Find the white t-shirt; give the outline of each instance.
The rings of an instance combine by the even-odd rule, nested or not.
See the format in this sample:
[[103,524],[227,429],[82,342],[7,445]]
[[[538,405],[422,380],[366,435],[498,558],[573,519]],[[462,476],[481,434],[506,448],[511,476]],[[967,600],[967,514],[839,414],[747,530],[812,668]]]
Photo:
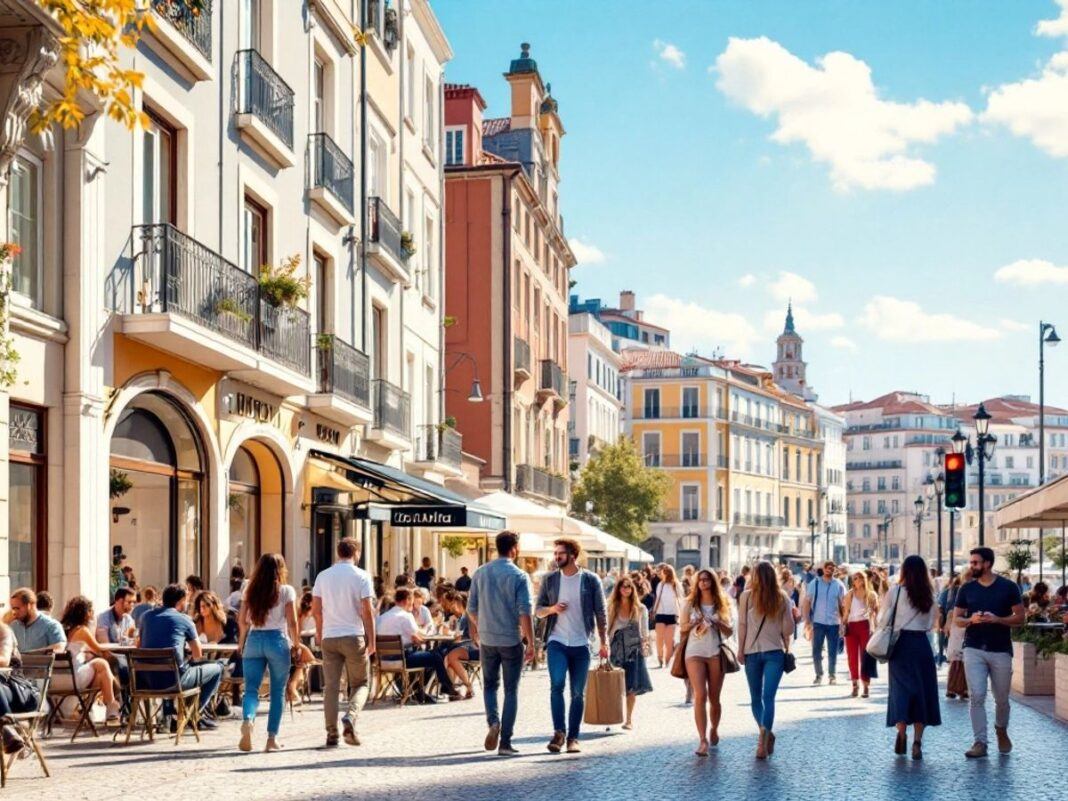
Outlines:
[[558,601],[567,604],[567,608],[562,612],[558,614],[549,642],[555,641],[569,647],[588,645],[588,640],[584,623],[581,602],[581,585],[582,571],[578,571],[570,577],[560,572],[560,585]]
[[674,586],[662,581],[658,587],[659,602],[655,607],[655,615],[678,615],[678,601],[676,591]]
[[360,611],[363,598],[375,599],[372,580],[369,574],[350,561],[340,561],[318,574],[313,589],[313,596],[321,599],[323,622],[323,638],[362,636],[366,633]]
[[418,608],[418,612],[416,616],[414,613],[412,617],[416,617],[417,623],[423,630],[428,631],[432,629],[434,625],[433,618],[428,607],[424,604]]
[[412,644],[412,635],[418,632],[418,626],[412,613],[400,606],[395,606],[377,618],[376,631],[378,636],[401,636],[402,646],[407,647]]
[[296,603],[296,593],[293,587],[289,585],[282,585],[279,589],[278,601],[268,612],[262,625],[257,625],[250,623],[250,630],[275,630],[282,631],[288,637],[288,628],[285,613],[285,607],[287,603]]

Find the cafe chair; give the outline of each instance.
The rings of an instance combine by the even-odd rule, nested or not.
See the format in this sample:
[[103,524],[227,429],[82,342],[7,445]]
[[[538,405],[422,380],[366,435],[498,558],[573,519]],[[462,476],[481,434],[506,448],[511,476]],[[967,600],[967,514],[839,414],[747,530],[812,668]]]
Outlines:
[[[24,654],[20,674],[37,686],[39,701],[38,708],[29,712],[13,713],[0,717],[0,726],[12,726],[28,748],[32,749],[37,758],[46,777],[50,777],[50,771],[37,738],[38,732],[45,722],[47,717],[49,684],[51,680],[55,657],[52,653],[45,654]],[[5,755],[0,752],[0,787],[6,786],[8,775],[19,754]]]
[[100,736],[90,714],[100,691],[94,687],[82,688],[78,686],[73,656],[69,651],[54,651],[54,660],[48,698],[51,708],[45,723],[46,733],[51,736],[55,722],[61,718],[62,705],[67,699],[74,698],[77,705],[74,712],[79,717],[70,741],[73,742],[83,728],[87,728],[95,738]]
[[129,655],[131,705],[132,709],[127,727],[125,744],[129,744],[130,738],[139,717],[143,719],[150,741],[154,741],[155,721],[164,702],[169,701],[174,707],[177,717],[175,743],[177,747],[187,726],[193,731],[196,742],[200,742],[198,726],[199,722],[200,691],[198,687],[182,689],[177,657],[173,648],[158,649],[135,649]]
[[393,696],[401,706],[410,701],[417,695],[425,693],[424,670],[420,667],[407,667],[405,652],[400,636],[378,636],[376,640],[375,662],[376,674],[376,686],[372,701],[377,701],[383,699],[392,692]]

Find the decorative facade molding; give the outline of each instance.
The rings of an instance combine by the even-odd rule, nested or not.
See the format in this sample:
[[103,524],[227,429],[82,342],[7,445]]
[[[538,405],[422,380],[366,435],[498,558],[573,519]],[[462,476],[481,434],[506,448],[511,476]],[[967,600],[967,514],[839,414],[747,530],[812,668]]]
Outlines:
[[[57,63],[59,52],[58,40],[44,26],[35,25],[24,27],[12,27],[0,29],[0,97],[3,124],[0,130],[0,185],[6,184],[9,165],[26,139],[28,116],[42,103],[45,75]],[[42,134],[46,148],[52,148],[51,132],[47,131]]]

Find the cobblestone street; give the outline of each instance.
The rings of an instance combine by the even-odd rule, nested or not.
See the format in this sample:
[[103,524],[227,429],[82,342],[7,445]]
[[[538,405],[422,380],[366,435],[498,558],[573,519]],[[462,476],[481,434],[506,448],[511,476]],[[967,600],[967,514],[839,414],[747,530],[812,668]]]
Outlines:
[[[773,799],[809,797],[817,785],[822,798],[933,798],[940,788],[954,797],[1003,799],[1064,797],[1065,781],[1061,768],[1068,763],[1068,728],[1016,702],[1010,729],[1016,747],[1012,755],[967,763],[962,754],[971,742],[966,703],[946,701],[943,726],[925,735],[925,760],[919,763],[892,755],[892,736],[884,726],[885,683],[875,682],[871,700],[851,699],[848,682],[840,674],[838,686],[811,687],[811,663],[803,657],[798,670],[784,681],[777,709],[778,742],[774,759],[761,764],[752,758],[755,734],[742,673],[727,677],[720,745],[707,760],[696,757],[691,710],[682,704],[683,685],[663,670],[652,670],[656,691],[639,699],[634,732],[585,730],[582,755],[550,755],[544,747],[549,735],[548,678],[544,669],[524,676],[516,741],[520,756],[506,760],[480,750],[484,729],[481,700],[403,709],[381,705],[367,710],[361,723],[362,747],[322,750],[322,719],[318,702],[283,722],[284,753],[237,752],[238,723],[229,721],[217,732],[205,734],[201,745],[160,742],[127,747],[82,737],[73,746],[57,735],[45,745],[54,776],[46,781],[32,762],[19,761],[4,795],[21,801],[136,798],[345,799],[497,799],[517,790],[527,799],[628,799],[650,795],[656,789],[671,799],[712,788],[720,798]],[[262,747],[262,717],[257,742]]]

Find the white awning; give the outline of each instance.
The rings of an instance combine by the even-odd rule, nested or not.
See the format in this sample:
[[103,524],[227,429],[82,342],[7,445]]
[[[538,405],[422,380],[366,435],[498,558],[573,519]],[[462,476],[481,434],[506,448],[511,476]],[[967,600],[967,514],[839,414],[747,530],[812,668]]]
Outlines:
[[568,518],[581,529],[586,536],[597,541],[597,546],[586,548],[592,552],[612,557],[624,557],[629,562],[654,562],[653,556],[643,550],[583,521],[572,518]]

